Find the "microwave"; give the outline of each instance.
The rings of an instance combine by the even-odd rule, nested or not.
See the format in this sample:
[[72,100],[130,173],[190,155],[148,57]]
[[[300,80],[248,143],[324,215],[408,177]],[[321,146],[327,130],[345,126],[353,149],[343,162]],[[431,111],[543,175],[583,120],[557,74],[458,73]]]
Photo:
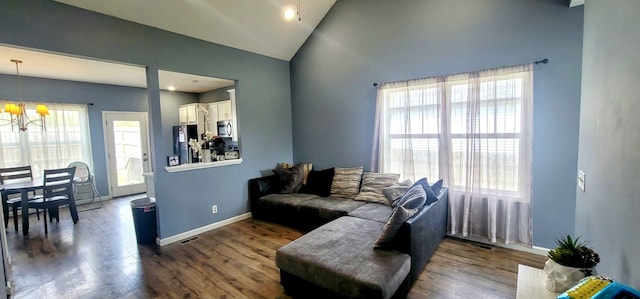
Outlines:
[[218,136],[221,137],[232,137],[232,126],[231,121],[227,120],[222,120],[224,121],[218,121],[217,124]]

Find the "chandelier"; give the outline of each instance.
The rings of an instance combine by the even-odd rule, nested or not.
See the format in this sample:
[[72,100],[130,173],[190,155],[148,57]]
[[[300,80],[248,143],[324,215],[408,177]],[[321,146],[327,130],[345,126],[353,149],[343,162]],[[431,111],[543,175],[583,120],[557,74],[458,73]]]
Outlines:
[[[3,112],[10,114],[9,122],[2,125],[11,125],[13,131],[16,127],[20,131],[26,131],[28,125],[40,126],[43,131],[46,131],[45,116],[50,114],[49,113],[47,106],[42,104],[37,104],[35,112],[39,117],[39,119],[33,119],[29,118],[27,109],[22,100],[22,91],[20,79],[19,65],[23,61],[15,59],[11,59],[10,61],[16,64],[16,73],[19,95],[19,103],[11,103],[9,102],[5,103]],[[2,112],[1,108],[0,112]]]

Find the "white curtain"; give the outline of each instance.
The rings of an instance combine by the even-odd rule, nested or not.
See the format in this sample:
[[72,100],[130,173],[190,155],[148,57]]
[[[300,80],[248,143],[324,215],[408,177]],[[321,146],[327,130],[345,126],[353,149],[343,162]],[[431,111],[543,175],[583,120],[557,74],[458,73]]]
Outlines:
[[402,177],[416,180],[426,176],[431,183],[442,177],[449,188],[449,234],[464,237],[483,238],[490,242],[515,243],[531,246],[532,235],[531,220],[531,184],[533,96],[533,65],[524,65],[448,76],[382,84],[378,92],[373,168],[379,171],[401,173]]
[[[34,177],[41,177],[45,169],[63,168],[73,161],[82,161],[93,167],[91,152],[87,106],[79,104],[65,104],[45,103],[49,110],[50,115],[45,117],[46,131],[42,131],[38,121],[28,126],[26,131],[19,131],[9,125],[11,117],[8,113],[0,113],[0,167],[10,167],[31,165]],[[38,120],[40,116],[34,112],[36,103],[25,102],[28,117],[32,120]]]

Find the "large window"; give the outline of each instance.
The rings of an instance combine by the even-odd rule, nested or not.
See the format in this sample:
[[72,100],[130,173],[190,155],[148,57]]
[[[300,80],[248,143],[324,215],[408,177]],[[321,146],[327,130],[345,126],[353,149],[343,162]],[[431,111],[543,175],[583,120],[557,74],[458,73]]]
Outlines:
[[[49,169],[65,167],[72,161],[82,161],[92,166],[91,148],[89,132],[87,106],[74,104],[47,104],[50,114],[45,119],[46,131],[35,125],[29,125],[26,131],[20,131],[8,125],[12,117],[7,113],[0,113],[0,167],[9,167],[31,165],[35,177],[41,177],[44,169]],[[27,116],[32,119],[40,118],[35,112],[35,103],[26,102]]]
[[[480,227],[484,230],[492,230],[481,224],[472,223],[475,216],[478,221],[501,223],[513,220],[509,217],[499,220],[489,214],[512,208],[519,214],[527,214],[530,208],[531,180],[531,160],[533,99],[532,66],[528,65],[470,73],[382,84],[379,90],[376,121],[376,149],[373,168],[383,172],[401,173],[401,177],[416,180],[425,176],[432,182],[442,177],[450,191],[452,215],[461,217],[460,226],[454,217],[451,233],[473,234],[470,229]],[[530,243],[530,235],[515,237],[516,242]],[[492,211],[473,211],[469,209],[475,205],[480,208],[491,207]],[[523,217],[521,221],[525,227],[529,225],[529,217]],[[517,206],[500,206],[507,203],[523,203]],[[507,241],[511,238],[504,236],[497,236]],[[495,230],[491,240],[496,242]],[[505,234],[512,230],[506,229]]]

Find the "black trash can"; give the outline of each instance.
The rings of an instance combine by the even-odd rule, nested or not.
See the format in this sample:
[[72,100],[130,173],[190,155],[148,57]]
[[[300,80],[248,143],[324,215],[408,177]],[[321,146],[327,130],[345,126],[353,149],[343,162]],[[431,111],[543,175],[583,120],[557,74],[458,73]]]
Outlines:
[[146,244],[155,242],[157,234],[157,230],[155,206],[155,199],[151,198],[143,198],[132,200],[130,203],[132,211],[137,242],[139,244]]

